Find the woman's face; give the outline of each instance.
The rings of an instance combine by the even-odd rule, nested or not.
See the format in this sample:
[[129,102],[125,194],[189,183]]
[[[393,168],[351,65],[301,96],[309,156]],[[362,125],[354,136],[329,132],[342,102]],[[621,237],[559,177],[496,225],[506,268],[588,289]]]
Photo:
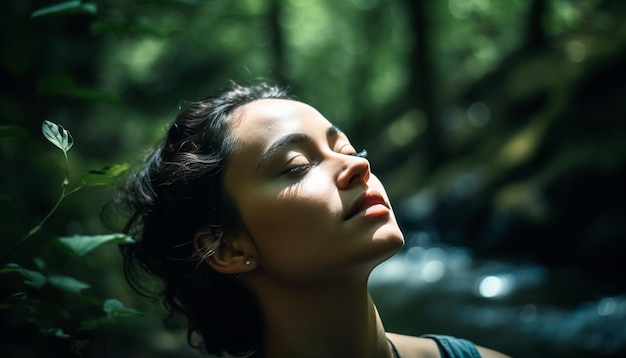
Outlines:
[[256,100],[239,108],[232,114],[231,131],[237,143],[226,170],[225,184],[238,207],[248,235],[256,247],[255,260],[261,270],[277,279],[301,283],[311,280],[325,280],[343,273],[369,273],[373,267],[397,251],[404,243],[382,183],[370,172],[369,162],[357,154],[347,137],[313,108],[300,102],[280,99]]

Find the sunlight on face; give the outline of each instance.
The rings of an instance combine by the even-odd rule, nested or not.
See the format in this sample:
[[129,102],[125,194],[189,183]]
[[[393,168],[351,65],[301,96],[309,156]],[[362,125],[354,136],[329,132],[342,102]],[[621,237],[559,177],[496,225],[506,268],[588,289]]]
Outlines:
[[358,267],[365,278],[373,267],[397,251],[403,244],[403,238],[396,221],[383,185],[370,171],[369,162],[358,155],[346,136],[312,107],[296,101],[277,99],[257,100],[241,107],[233,115],[232,132],[237,144],[226,171],[225,184],[238,206],[248,233],[258,249],[258,261],[263,270],[284,280],[323,279]]

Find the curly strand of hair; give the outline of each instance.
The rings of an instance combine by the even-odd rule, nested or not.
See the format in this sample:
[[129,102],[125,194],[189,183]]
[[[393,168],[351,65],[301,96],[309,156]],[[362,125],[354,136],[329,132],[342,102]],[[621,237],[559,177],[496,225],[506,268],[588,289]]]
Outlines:
[[[163,140],[147,157],[141,169],[133,175],[117,197],[129,215],[123,231],[136,238],[136,244],[120,246],[120,250],[124,258],[124,269],[127,280],[136,291],[148,297],[160,297],[168,312],[166,322],[179,317],[186,319],[189,344],[211,354],[220,355],[224,352],[238,356],[246,356],[260,347],[262,332],[262,317],[255,297],[230,276],[218,273],[211,268],[208,262],[223,240],[246,229],[240,219],[236,204],[223,185],[224,170],[236,141],[230,136],[229,119],[235,109],[255,100],[267,98],[290,98],[282,89],[263,84],[248,86],[234,85],[202,100],[185,104],[168,130]],[[215,234],[207,240],[208,244],[197,249],[193,245],[194,235],[204,228],[211,228]],[[157,279],[159,288],[148,285],[147,274]]]

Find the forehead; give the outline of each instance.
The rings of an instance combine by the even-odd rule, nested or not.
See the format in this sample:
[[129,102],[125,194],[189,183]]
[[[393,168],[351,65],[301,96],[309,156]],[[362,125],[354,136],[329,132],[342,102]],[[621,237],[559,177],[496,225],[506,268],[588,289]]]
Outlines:
[[286,134],[291,133],[320,133],[324,134],[327,128],[331,127],[331,123],[312,107],[301,102],[284,99],[260,99],[244,105],[236,109],[231,120],[231,133],[240,147],[252,146],[259,150]]
[[331,127],[331,123],[312,107],[303,103],[291,100],[279,99],[264,99],[252,102],[237,108],[232,114],[230,123],[231,135],[236,143],[226,170],[225,185],[231,192],[238,193],[250,189],[249,184],[255,176],[257,166],[262,154],[276,141],[283,136],[293,133],[302,133],[313,138],[319,138],[326,135],[327,130]]

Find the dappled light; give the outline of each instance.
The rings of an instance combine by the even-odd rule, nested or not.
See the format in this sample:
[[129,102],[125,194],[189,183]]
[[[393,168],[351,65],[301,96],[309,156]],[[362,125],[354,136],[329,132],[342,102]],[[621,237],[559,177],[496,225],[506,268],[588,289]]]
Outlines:
[[388,128],[388,140],[394,145],[400,147],[405,146],[416,140],[417,137],[424,133],[428,124],[423,112],[415,109],[410,110],[401,117],[390,124]]
[[523,130],[520,131],[506,142],[500,152],[499,162],[504,166],[510,167],[520,163],[521,162],[528,159],[536,149],[540,142],[540,138],[541,132],[544,127],[542,123],[536,121]]
[[[269,82],[287,87],[296,98],[313,106],[348,135],[356,150],[367,150],[371,168],[385,186],[406,239],[405,248],[373,270],[369,283],[387,330],[417,335],[430,332],[460,336],[518,357],[626,357],[626,282],[623,278],[626,248],[626,2],[606,0],[378,0],[156,1],[7,1],[0,2],[2,20],[0,158],[2,166],[0,201],[0,256],[0,320],[7,354],[17,356],[36,347],[53,357],[106,356],[195,357],[181,333],[162,327],[158,310],[135,294],[125,283],[117,246],[132,239],[118,234],[124,222],[110,204],[122,179],[134,170],[182,107],[232,83]],[[77,250],[76,237],[97,244],[98,250]],[[296,184],[280,193],[287,197],[301,190]]]
[[[580,280],[571,272],[554,272],[535,264],[512,264],[504,262],[479,260],[469,251],[460,247],[433,245],[429,247],[413,246],[382,265],[373,272],[370,282],[370,286],[382,312],[387,312],[383,317],[409,332],[416,334],[425,331],[442,330],[460,319],[460,324],[455,324],[454,333],[470,337],[477,341],[488,340],[487,335],[500,337],[515,336],[517,341],[534,342],[517,345],[516,350],[520,356],[558,356],[562,351],[577,350],[607,354],[623,349],[626,333],[620,323],[626,318],[626,297],[622,294],[600,297],[590,297],[574,304],[559,304],[560,295],[572,294],[589,283]],[[539,345],[546,351],[538,355],[536,351]],[[484,331],[478,332],[472,327],[479,327]]]
[[481,277],[477,285],[477,291],[480,296],[487,298],[495,298],[504,296],[510,293],[513,288],[514,284],[513,278],[507,275],[502,275],[498,276],[491,276]]

